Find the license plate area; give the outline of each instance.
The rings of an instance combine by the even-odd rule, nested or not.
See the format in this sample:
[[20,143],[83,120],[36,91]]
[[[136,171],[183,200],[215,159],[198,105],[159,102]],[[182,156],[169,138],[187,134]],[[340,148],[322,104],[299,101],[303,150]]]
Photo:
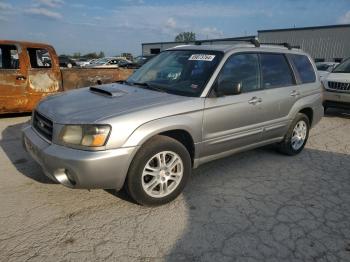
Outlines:
[[25,146],[27,150],[34,159],[41,164],[42,162],[40,155],[40,153],[39,148],[32,143],[27,137],[24,137],[24,140]]

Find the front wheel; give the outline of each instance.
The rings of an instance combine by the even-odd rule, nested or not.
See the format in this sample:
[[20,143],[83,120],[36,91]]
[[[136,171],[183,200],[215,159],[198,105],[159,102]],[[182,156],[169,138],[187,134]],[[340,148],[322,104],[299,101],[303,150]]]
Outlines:
[[191,161],[190,156],[186,148],[178,141],[169,137],[163,136],[156,136],[144,144],[137,153],[132,162],[127,178],[127,189],[131,197],[138,203],[142,205],[160,205],[171,201],[177,197],[182,191],[185,185],[191,170]]
[[278,148],[281,153],[288,155],[295,155],[301,152],[305,146],[309,136],[310,124],[310,122],[308,118],[305,114],[299,113],[298,113],[296,117],[292,123],[284,139],[281,143],[278,144]]

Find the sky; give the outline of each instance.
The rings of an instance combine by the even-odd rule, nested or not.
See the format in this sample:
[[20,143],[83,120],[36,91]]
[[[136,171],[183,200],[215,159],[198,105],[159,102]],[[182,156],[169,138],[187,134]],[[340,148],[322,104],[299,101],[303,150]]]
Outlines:
[[126,51],[137,55],[141,54],[141,43],[149,42],[172,41],[178,33],[185,31],[195,32],[197,39],[201,39],[244,36],[257,34],[257,30],[350,23],[350,0],[252,0],[190,1],[182,0],[170,1],[148,0],[17,0],[0,0],[0,39],[24,40],[49,43],[53,45],[59,54],[78,52],[82,53],[103,51],[107,55],[116,55]]

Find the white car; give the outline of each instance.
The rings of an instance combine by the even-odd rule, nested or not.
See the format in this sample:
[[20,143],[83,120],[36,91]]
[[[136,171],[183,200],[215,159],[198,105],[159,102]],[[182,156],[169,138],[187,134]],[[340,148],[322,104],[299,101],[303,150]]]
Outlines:
[[330,73],[339,63],[333,62],[317,62],[316,65],[318,73],[321,79],[322,79]]
[[87,66],[85,67],[103,68],[118,68],[119,66],[120,61],[125,61],[131,63],[130,61],[124,58],[120,57],[105,57],[107,58],[102,58],[95,61],[94,62],[94,63]]
[[324,106],[325,110],[330,107],[336,107],[341,108],[350,109],[350,57],[340,64],[329,73],[323,80],[325,88],[324,99]]
[[85,59],[81,59],[76,61],[77,65],[81,66],[79,67],[84,67],[90,64],[91,63],[87,60]]

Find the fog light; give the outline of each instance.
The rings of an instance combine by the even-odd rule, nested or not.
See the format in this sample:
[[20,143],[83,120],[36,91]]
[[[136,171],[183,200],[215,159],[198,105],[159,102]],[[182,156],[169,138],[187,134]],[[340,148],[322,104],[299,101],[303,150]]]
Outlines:
[[56,171],[55,169],[54,175],[58,182],[68,187],[73,187],[76,183],[76,182],[73,177],[68,171],[69,170],[63,169],[57,169]]

